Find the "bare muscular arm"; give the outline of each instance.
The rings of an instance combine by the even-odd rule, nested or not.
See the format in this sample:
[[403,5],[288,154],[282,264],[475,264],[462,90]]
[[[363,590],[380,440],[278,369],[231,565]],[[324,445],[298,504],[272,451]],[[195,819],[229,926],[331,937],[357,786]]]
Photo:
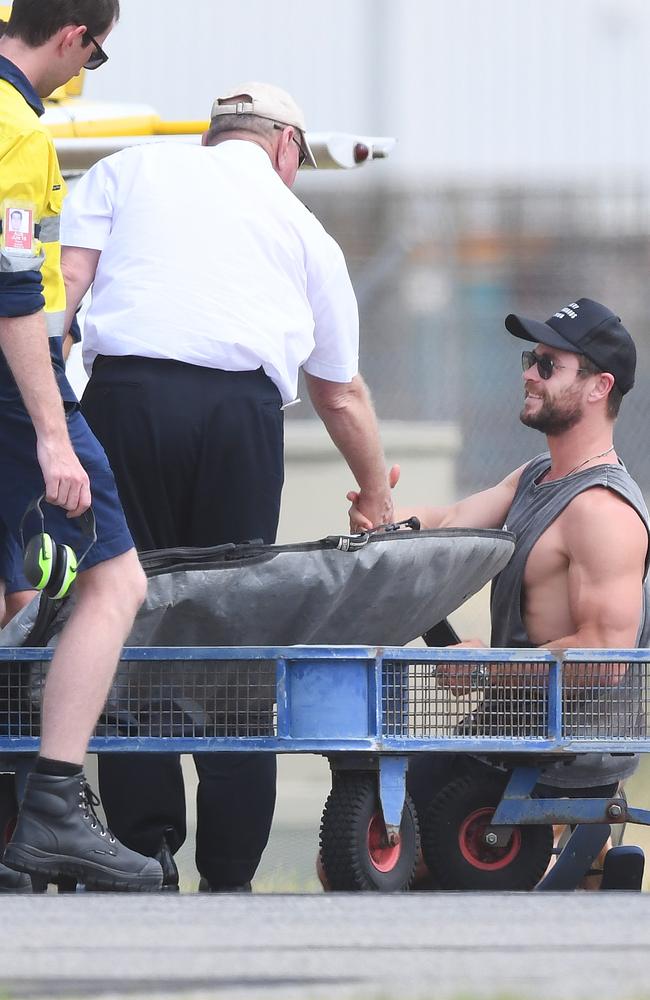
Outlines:
[[[521,466],[493,487],[460,500],[451,505],[435,507],[431,506],[421,507],[401,504],[395,511],[395,520],[402,520],[414,515],[418,517],[423,529],[435,529],[455,527],[470,528],[502,528],[516,491],[522,471],[525,466]],[[352,490],[347,496],[352,502],[350,518],[357,530],[366,530],[368,526],[358,508],[357,502],[358,494]],[[391,487],[395,485],[399,479],[399,467],[394,466],[388,476]]]
[[568,559],[568,593],[570,617],[575,626],[572,632],[543,643],[548,648],[582,647],[587,648],[625,648],[635,646],[642,610],[642,584],[648,539],[645,527],[636,511],[619,496],[604,488],[593,488],[577,496],[566,509],[561,521],[562,535]]
[[[559,521],[563,546],[567,558],[568,610],[573,627],[570,633],[550,638],[541,643],[542,648],[563,650],[568,648],[603,649],[631,648],[635,646],[642,613],[643,597],[642,586],[648,541],[647,531],[638,514],[628,503],[610,490],[597,487],[578,495],[567,507]],[[627,671],[627,663],[581,663],[564,666],[565,678],[615,684]]]
[[502,528],[514,497],[524,465],[510,474],[495,486],[460,500],[449,506],[438,507],[408,508],[404,507],[404,518],[415,513],[420,519],[422,528],[443,528],[454,527],[477,528]]
[[[568,615],[573,625],[571,632],[550,637],[539,644],[541,648],[562,650],[569,648],[604,649],[631,648],[635,646],[641,618],[643,601],[642,585],[648,541],[647,531],[637,512],[619,496],[607,489],[596,487],[578,495],[569,505],[558,520],[561,530],[560,538],[567,564]],[[564,669],[566,678],[583,678],[602,683],[616,683],[627,671],[627,663],[591,664],[572,664]],[[468,690],[468,668],[455,666],[440,674],[449,687],[459,692]],[[469,640],[460,646],[477,647],[484,645],[478,640]],[[538,628],[544,612],[537,610]],[[519,672],[515,668],[510,676],[511,682]],[[526,667],[521,668],[521,676],[526,676]]]

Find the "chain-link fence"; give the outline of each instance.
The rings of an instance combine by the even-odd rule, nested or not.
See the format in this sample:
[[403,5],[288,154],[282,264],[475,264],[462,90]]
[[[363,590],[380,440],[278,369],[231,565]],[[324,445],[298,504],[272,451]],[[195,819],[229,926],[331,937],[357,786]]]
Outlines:
[[[505,332],[504,317],[512,311],[544,320],[561,306],[583,296],[601,301],[618,313],[636,340],[639,356],[636,386],[623,403],[615,437],[619,453],[646,493],[650,493],[650,456],[644,444],[650,406],[650,189],[641,185],[621,184],[608,187],[441,189],[430,186],[344,191],[344,184],[333,199],[330,192],[309,191],[309,205],[343,246],[359,300],[362,326],[361,369],[371,387],[380,418],[455,422],[461,427],[463,442],[456,479],[463,494],[490,484],[545,447],[543,437],[519,424],[518,415],[523,397],[519,357],[522,346]],[[290,417],[306,417],[303,407]]]

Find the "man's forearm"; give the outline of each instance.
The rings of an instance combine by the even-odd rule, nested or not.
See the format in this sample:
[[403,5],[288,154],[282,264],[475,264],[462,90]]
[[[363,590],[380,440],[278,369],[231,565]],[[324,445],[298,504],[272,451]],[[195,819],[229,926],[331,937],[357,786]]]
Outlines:
[[73,319],[84,296],[90,287],[94,280],[101,251],[86,248],[63,246],[62,251],[61,265],[66,291],[66,300],[65,331],[69,330]]
[[61,437],[68,437],[63,405],[51,363],[47,330],[43,312],[39,311],[32,315],[20,317],[0,317],[0,346],[15,380],[38,437],[55,439]]
[[47,333],[43,313],[39,312],[29,316],[14,318],[0,318],[0,346],[15,379],[36,432],[36,456],[43,476],[45,496],[48,502],[63,507],[71,517],[77,517],[92,504],[88,475],[75,454],[69,435],[63,403],[51,363]]
[[326,383],[327,389],[317,380],[308,379],[310,394],[315,407],[333,441],[347,462],[359,486],[363,502],[376,508],[383,523],[392,518],[393,514],[384,455],[376,416],[367,387],[359,375],[353,381],[336,387],[334,383]]
[[451,527],[467,527],[467,525],[455,523],[455,505],[441,507],[411,505],[409,506],[398,506],[395,510],[395,518],[399,521],[415,515],[420,522],[422,529],[437,529]]
[[[605,633],[595,624],[578,629],[574,633],[539,643],[535,648],[561,655],[566,649],[609,649],[633,647],[635,643],[635,633]],[[625,663],[597,661],[564,663],[563,678],[565,683],[575,683],[580,686],[588,683],[600,685],[618,683],[626,674],[629,664]],[[530,683],[531,673],[530,664],[511,661],[505,667],[501,664],[489,666],[493,683],[507,683],[511,685]],[[534,677],[546,676],[547,669],[536,663]]]
[[352,383],[342,385],[340,395],[327,402],[312,395],[314,404],[333,441],[347,462],[356,479],[359,486],[363,492],[385,491],[387,479],[384,456],[377,421],[368,390],[363,380],[358,375]]

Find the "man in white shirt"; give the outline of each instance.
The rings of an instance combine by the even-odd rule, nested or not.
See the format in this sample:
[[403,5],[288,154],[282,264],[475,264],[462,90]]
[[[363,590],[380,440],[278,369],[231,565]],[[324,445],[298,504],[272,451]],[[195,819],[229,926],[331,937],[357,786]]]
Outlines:
[[[275,541],[283,480],[283,406],[296,398],[298,371],[302,366],[314,406],[359,483],[359,506],[374,525],[391,521],[392,509],[383,454],[372,403],[358,369],[358,311],[342,250],[290,190],[302,161],[315,162],[305,137],[305,119],[291,96],[270,84],[247,83],[215,101],[202,147],[165,143],[133,148],[101,161],[82,178],[66,205],[62,237],[69,320],[92,282],[93,295],[85,326],[84,361],[92,375],[83,400],[84,414],[107,452],[133,536],[139,549],[213,545],[257,538]],[[275,759],[259,753],[196,756],[198,773],[197,862],[204,888],[219,890],[248,887],[268,838],[275,799]],[[100,756],[102,800],[116,832],[128,844],[150,854],[178,849],[185,836],[184,790],[177,756]],[[175,879],[170,857],[168,882]]]

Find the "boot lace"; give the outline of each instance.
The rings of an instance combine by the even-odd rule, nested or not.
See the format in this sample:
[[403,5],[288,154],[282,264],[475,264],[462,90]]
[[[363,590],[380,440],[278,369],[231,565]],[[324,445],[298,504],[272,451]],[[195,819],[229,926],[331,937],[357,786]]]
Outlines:
[[110,831],[103,825],[96,812],[96,807],[100,805],[100,801],[97,795],[93,791],[88,782],[84,780],[81,784],[79,795],[80,799],[79,808],[83,810],[83,815],[86,820],[90,820],[91,830],[99,829],[99,835],[103,837],[108,836],[110,844],[115,844],[115,838]]

